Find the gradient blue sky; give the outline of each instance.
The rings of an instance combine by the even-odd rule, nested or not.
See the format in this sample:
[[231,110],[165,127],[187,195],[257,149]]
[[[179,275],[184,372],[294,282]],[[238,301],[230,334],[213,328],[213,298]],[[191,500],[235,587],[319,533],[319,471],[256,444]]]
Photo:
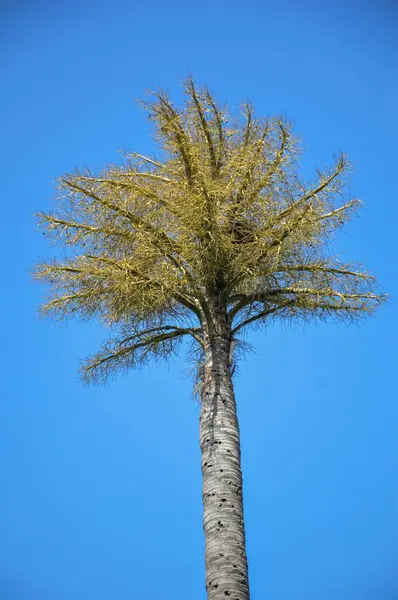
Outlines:
[[355,168],[347,192],[364,200],[365,206],[336,242],[339,256],[363,261],[392,299],[374,318],[355,326],[328,324],[289,327],[277,325],[249,337],[257,349],[242,365],[237,388],[242,435],[245,503],[251,584],[253,600],[396,600],[398,596],[398,538],[397,275],[398,2],[389,1],[272,2],[268,1],[164,2],[1,1],[0,8],[1,84],[1,204],[3,273],[0,300],[2,318],[0,432],[0,600],[121,600],[136,599],[205,600],[198,417],[184,355],[171,364],[138,371],[103,388],[82,388],[76,373],[79,359],[95,351],[104,334],[99,325],[77,323],[61,326],[39,320],[36,311],[45,290],[30,280],[29,270],[36,260],[54,253],[35,227],[33,212],[51,208],[54,177],[84,163],[94,168],[119,160],[118,149],[130,148],[152,153],[151,128],[135,101],[149,86],[164,85],[178,101],[181,96],[180,82],[191,70],[199,82],[208,83],[220,101],[234,108],[250,97],[260,115],[284,114],[294,121],[306,152],[301,163],[306,174],[330,163],[340,150],[347,152]]

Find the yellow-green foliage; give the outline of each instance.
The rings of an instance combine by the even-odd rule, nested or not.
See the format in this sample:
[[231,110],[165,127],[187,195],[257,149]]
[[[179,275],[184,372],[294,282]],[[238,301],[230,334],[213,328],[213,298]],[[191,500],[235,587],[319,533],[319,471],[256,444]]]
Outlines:
[[325,244],[335,229],[346,222],[360,203],[355,199],[336,206],[335,199],[340,197],[348,164],[344,155],[340,156],[335,165],[308,184],[301,182],[296,169],[297,143],[287,122],[279,118],[257,119],[250,104],[243,106],[240,118],[232,118],[225,108],[220,108],[208,90],[196,88],[190,78],[185,84],[187,100],[182,108],[175,107],[163,91],[153,92],[153,101],[146,104],[150,119],[156,124],[156,138],[161,149],[161,158],[156,160],[137,153],[127,154],[123,166],[109,166],[97,175],[84,170],[60,177],[57,209],[51,214],[39,214],[40,222],[59,243],[75,250],[66,261],[40,264],[35,274],[50,283],[52,294],[43,308],[43,312],[61,317],[77,314],[87,318],[98,316],[118,332],[84,368],[85,378],[104,378],[117,368],[135,366],[147,358],[168,355],[185,335],[190,335],[201,345],[204,332],[211,332],[214,302],[226,310],[233,337],[250,324],[265,324],[271,315],[285,318],[315,316],[354,316],[373,311],[383,297],[372,292],[373,279],[354,264],[341,264],[325,251]]

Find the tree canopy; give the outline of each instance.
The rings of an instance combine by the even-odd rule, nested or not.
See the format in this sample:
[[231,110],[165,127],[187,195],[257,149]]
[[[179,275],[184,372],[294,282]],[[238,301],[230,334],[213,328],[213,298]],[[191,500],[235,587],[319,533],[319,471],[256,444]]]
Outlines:
[[145,106],[155,126],[159,157],[148,157],[136,152],[126,153],[122,165],[111,165],[96,174],[85,168],[59,177],[57,205],[53,213],[38,215],[40,223],[58,243],[69,249],[64,259],[37,265],[36,276],[50,284],[50,295],[42,309],[44,313],[60,318],[77,315],[87,318],[99,317],[112,331],[112,335],[95,356],[83,363],[84,380],[103,380],[116,370],[137,366],[149,358],[168,356],[185,336],[191,336],[200,349],[213,327],[212,304],[215,298],[226,309],[232,338],[238,339],[248,326],[266,325],[272,316],[287,319],[338,317],[354,319],[373,312],[384,297],[375,290],[375,279],[356,263],[341,263],[331,252],[329,242],[335,230],[345,224],[360,205],[359,199],[343,199],[345,177],[350,165],[345,155],[340,155],[332,167],[316,174],[312,182],[302,181],[297,163],[299,149],[290,124],[283,118],[257,118],[250,103],[244,105],[237,117],[219,105],[207,88],[199,88],[190,77],[185,83],[186,101],[182,107],[175,106],[163,90],[155,90]]

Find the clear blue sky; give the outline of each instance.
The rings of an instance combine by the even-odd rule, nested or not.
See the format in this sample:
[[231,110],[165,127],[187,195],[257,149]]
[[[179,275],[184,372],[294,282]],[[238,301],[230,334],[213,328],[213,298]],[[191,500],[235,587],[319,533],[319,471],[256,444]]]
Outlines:
[[1,352],[2,386],[0,409],[0,600],[125,600],[136,599],[205,600],[200,463],[198,440],[198,407],[190,396],[191,383],[183,355],[171,365],[145,369],[102,388],[82,388],[76,373],[79,359],[95,351],[104,334],[98,324],[73,323],[62,327],[38,319],[36,312],[45,290],[30,280],[29,270],[36,260],[54,253],[36,229],[32,213],[51,208],[54,177],[84,163],[94,168],[119,160],[118,149],[131,148],[152,153],[151,128],[134,100],[159,83],[180,99],[180,80],[191,71],[199,82],[208,83],[220,101],[234,108],[250,97],[260,115],[286,114],[293,122],[306,150],[302,163],[306,173],[329,164],[340,150],[347,152],[355,168],[349,183],[349,195],[361,197],[366,205],[336,241],[339,255],[363,261],[392,299],[373,319],[354,326],[329,324],[273,328],[250,336],[257,349],[242,366],[237,388],[242,435],[247,537],[253,600],[396,600],[398,596],[398,542],[397,269],[398,4],[392,1],[256,2],[123,1],[102,2],[2,0],[0,10],[1,80],[1,205],[3,273],[0,299],[2,320]]

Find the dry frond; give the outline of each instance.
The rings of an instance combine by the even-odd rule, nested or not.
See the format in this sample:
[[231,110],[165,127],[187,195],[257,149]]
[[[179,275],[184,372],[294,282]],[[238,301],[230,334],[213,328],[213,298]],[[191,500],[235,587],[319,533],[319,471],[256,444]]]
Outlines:
[[162,161],[135,152],[127,153],[121,166],[109,166],[96,175],[85,169],[60,177],[56,210],[50,214],[38,213],[39,223],[58,243],[73,251],[65,261],[44,263],[37,267],[36,276],[49,284],[51,292],[42,312],[61,318],[75,314],[86,318],[99,317],[105,324],[114,326],[120,332],[84,368],[84,379],[102,380],[117,369],[138,366],[148,358],[167,356],[184,336],[190,335],[201,348],[205,336],[213,331],[215,305],[226,314],[231,334],[235,336],[247,326],[266,324],[270,318],[355,317],[372,313],[385,297],[375,292],[375,280],[355,264],[343,264],[325,253],[325,243],[337,228],[345,224],[361,204],[357,199],[337,203],[344,189],[344,179],[349,166],[347,158],[342,154],[331,168],[319,173],[312,184],[302,183],[296,168],[298,146],[290,124],[279,118],[258,119],[250,103],[245,105],[239,118],[232,117],[224,107],[220,108],[208,89],[199,89],[190,77],[185,84],[187,103],[177,108],[163,90],[157,90],[145,105],[156,128],[156,138],[162,149]]

